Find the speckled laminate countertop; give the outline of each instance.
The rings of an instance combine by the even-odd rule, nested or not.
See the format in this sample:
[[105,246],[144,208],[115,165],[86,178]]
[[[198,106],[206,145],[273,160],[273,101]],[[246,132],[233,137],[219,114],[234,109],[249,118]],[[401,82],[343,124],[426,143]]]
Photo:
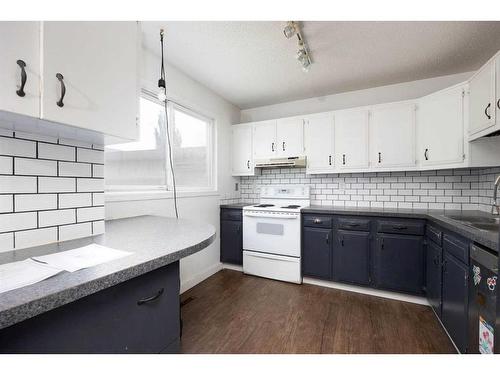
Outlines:
[[3,253],[0,253],[0,264],[23,260],[33,256],[38,256],[71,249],[95,243],[134,253],[132,255],[110,262],[71,273],[64,272],[41,282],[0,294],[0,329],[9,326],[125,281],[177,261],[209,246],[215,239],[215,229],[212,225],[188,220],[153,216],[140,216],[129,218],[106,221],[106,233],[102,235]]

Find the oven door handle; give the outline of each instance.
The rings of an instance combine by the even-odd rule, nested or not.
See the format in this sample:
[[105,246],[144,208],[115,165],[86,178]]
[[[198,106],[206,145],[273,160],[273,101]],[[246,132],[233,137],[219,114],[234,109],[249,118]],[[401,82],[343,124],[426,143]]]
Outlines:
[[275,255],[269,254],[258,253],[252,252],[251,254],[247,254],[247,256],[251,257],[255,257],[259,258],[277,260],[291,262],[297,262],[298,260],[298,258],[293,258],[286,256]]
[[244,216],[258,218],[266,218],[285,219],[298,219],[299,217],[299,215],[281,215],[277,214],[253,213],[244,213]]

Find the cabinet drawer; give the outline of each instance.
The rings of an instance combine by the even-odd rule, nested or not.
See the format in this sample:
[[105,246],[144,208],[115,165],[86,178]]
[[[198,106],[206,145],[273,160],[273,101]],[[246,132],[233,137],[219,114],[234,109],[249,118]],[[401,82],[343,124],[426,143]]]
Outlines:
[[341,229],[347,230],[364,231],[370,231],[370,224],[371,220],[369,219],[353,218],[346,217],[348,218],[339,218],[337,222],[338,222],[338,228]]
[[221,220],[231,220],[242,221],[242,210],[236,209],[221,209]]
[[435,243],[440,246],[442,245],[442,231],[441,231],[435,227],[431,226],[432,225],[427,225],[426,230],[426,234],[427,238]]
[[303,225],[306,226],[310,227],[331,228],[332,226],[332,218],[327,216],[315,215],[307,215],[303,217]]
[[469,264],[469,244],[464,240],[450,234],[444,234],[443,239],[443,249],[457,258],[466,264]]
[[424,222],[420,221],[398,220],[378,220],[378,232],[385,233],[393,233],[413,235],[424,235]]

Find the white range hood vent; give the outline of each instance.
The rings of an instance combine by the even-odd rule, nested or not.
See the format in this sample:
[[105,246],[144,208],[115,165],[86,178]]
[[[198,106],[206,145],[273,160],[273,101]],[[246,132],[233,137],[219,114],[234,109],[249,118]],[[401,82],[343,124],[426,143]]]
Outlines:
[[306,167],[306,156],[300,157],[276,158],[256,160],[255,165],[256,168],[268,168],[291,167]]

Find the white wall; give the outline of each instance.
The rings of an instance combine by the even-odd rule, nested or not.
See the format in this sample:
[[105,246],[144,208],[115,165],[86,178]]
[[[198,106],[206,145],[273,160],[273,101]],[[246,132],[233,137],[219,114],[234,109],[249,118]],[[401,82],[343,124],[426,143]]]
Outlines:
[[463,73],[420,80],[349,92],[326,96],[288,102],[272,105],[247,109],[241,111],[241,122],[248,122],[266,120],[298,115],[322,112],[354,107],[398,101],[417,98],[467,80],[474,72]]
[[[211,195],[184,197],[179,198],[179,213],[181,218],[190,219],[214,225],[219,233],[219,199],[234,196],[234,183],[239,181],[231,176],[230,151],[231,125],[238,122],[240,117],[240,109],[219,96],[173,67],[166,65],[166,74],[168,98],[215,120],[216,134],[216,155],[217,193]],[[182,291],[196,284],[220,269],[219,254],[220,243],[218,234],[215,242],[205,250],[186,258],[181,261],[181,287]],[[153,214],[167,216],[174,216],[172,198],[164,198],[160,199],[136,200],[106,201],[106,219],[133,216],[144,214]],[[151,52],[144,49],[141,75],[143,88],[156,92],[160,63],[160,58]]]

